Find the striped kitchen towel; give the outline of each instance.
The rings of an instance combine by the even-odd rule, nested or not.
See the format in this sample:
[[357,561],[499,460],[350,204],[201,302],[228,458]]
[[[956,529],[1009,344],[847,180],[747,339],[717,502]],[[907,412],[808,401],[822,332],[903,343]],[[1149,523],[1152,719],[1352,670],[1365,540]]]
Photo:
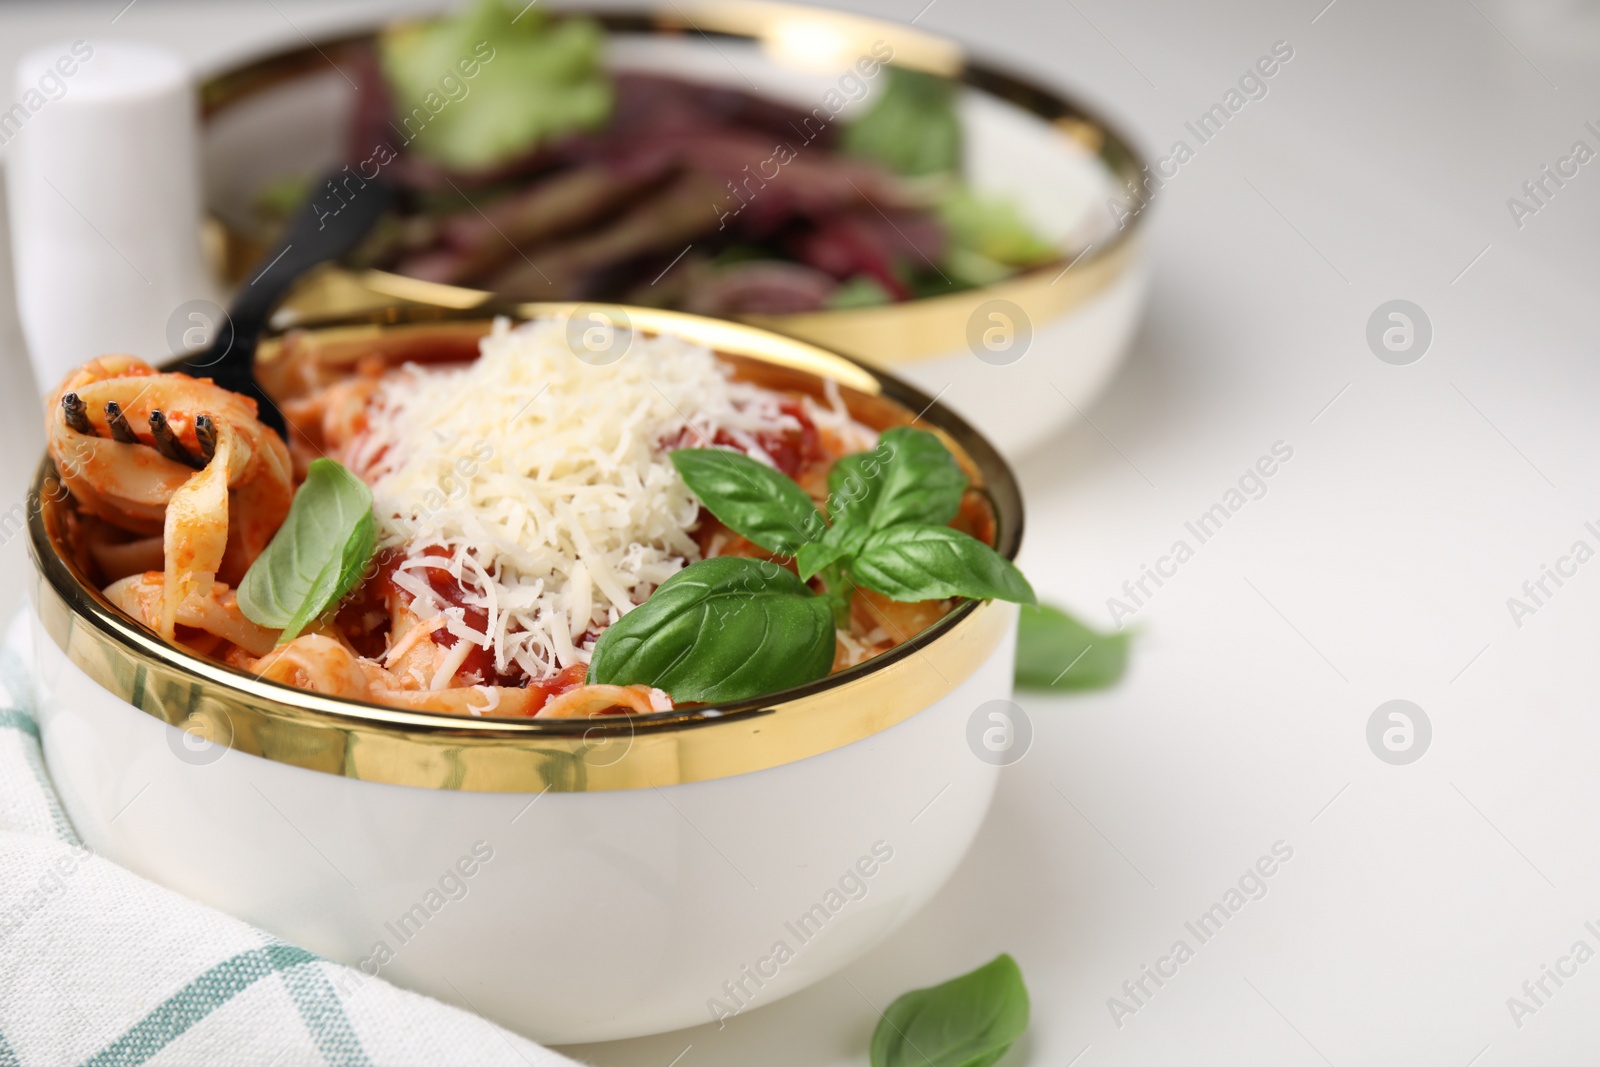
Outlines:
[[28,630],[25,617],[14,623],[0,652],[0,1067],[239,1065],[499,1065],[571,1067],[574,1062],[467,1013],[340,966],[136,876],[93,854],[78,838],[57,801],[44,768],[26,669]]

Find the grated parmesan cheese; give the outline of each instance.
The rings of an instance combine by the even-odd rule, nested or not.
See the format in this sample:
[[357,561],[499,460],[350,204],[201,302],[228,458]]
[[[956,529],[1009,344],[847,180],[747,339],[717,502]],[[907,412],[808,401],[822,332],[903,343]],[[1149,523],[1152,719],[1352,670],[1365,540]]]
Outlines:
[[[775,393],[732,380],[708,348],[667,336],[633,336],[625,357],[607,366],[586,362],[573,353],[562,321],[540,321],[512,327],[501,319],[481,344],[481,358],[466,367],[436,368],[410,365],[383,378],[370,403],[367,429],[346,445],[342,459],[372,486],[380,545],[399,546],[404,556],[392,578],[430,631],[439,626],[460,637],[427,685],[447,686],[470,646],[493,649],[496,671],[544,679],[575,663],[587,662],[597,635],[700,553],[690,532],[700,509],[665,453],[679,438],[704,446],[720,432],[759,461],[771,462],[754,435],[797,428]],[[432,567],[451,575],[482,628],[474,627],[466,609],[440,598],[427,579]]]

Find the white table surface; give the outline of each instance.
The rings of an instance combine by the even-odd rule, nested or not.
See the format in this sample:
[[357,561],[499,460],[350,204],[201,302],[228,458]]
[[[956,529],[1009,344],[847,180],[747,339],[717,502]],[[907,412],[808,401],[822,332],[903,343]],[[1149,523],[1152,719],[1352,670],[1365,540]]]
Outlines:
[[[1600,119],[1597,11],[1580,3],[1461,0],[1186,3],[1179,0],[934,0],[918,20],[1110,106],[1149,148],[1165,148],[1280,39],[1295,57],[1161,193],[1154,213],[1157,266],[1150,313],[1124,371],[1091,416],[1020,467],[1031,509],[1024,566],[1042,592],[1102,624],[1120,585],[1158,557],[1276,441],[1288,443],[1294,458],[1137,613],[1140,640],[1130,676],[1115,692],[1069,699],[1021,697],[1036,730],[1032,751],[1006,772],[983,837],[949,887],[895,938],[842,976],[726,1025],[572,1051],[604,1065],[863,1064],[878,1004],[1011,951],[1033,993],[1033,1027],[1007,1065],[1296,1064],[1567,1064],[1600,1050],[1600,962],[1589,961],[1518,1025],[1506,1002],[1579,940],[1600,947],[1600,837],[1599,625],[1600,562],[1586,565],[1518,628],[1505,602],[1580,539],[1600,547],[1583,523],[1600,519],[1595,293],[1600,285],[1600,162],[1588,165],[1518,230],[1505,201],[1580,138],[1600,147],[1583,122]],[[394,6],[370,3],[177,4],[117,3],[13,3],[0,10],[0,71],[37,42],[112,32],[167,43],[206,63]],[[0,502],[18,500],[42,442],[0,241]],[[1368,315],[1395,297],[1420,304],[1434,324],[1432,349],[1410,367],[1380,363],[1364,341]],[[1434,724],[1430,751],[1408,767],[1380,763],[1364,739],[1370,713],[1395,697],[1417,702]],[[1185,929],[1279,840],[1294,850],[1266,887],[1203,946]],[[1181,938],[1195,955],[1119,1028],[1106,1003]],[[20,537],[0,545],[0,608],[20,604],[28,575]],[[928,0],[859,0],[862,11],[904,20]]]

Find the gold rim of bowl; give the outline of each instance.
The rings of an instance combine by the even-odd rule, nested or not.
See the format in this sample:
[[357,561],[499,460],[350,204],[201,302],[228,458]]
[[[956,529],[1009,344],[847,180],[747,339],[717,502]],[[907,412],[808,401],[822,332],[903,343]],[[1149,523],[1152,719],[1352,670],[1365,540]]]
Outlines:
[[[275,761],[367,781],[431,788],[520,793],[605,791],[711,780],[788,764],[869,737],[924,710],[966,680],[1002,644],[1016,609],[1010,604],[968,601],[888,653],[805,686],[752,700],[645,715],[563,720],[465,718],[324,696],[258,678],[170,644],[111,605],[80,569],[64,536],[65,495],[48,454],[39,466],[29,498],[29,548],[35,567],[35,602],[45,634],[73,663],[114,697],[197,738]],[[682,313],[602,304],[523,304],[497,310],[515,319],[567,317],[579,310],[626,315],[634,330],[682,336],[755,369],[794,380],[835,380],[849,402],[893,411],[900,421],[918,421],[940,434],[993,505],[997,550],[1014,560],[1022,535],[1022,503],[1015,479],[1000,454],[967,423],[911,385],[820,348],[749,326]],[[385,339],[471,339],[487,332],[493,320],[480,312],[395,308],[306,327],[263,342],[259,356],[265,378],[288,338],[339,364]]]
[[[1111,123],[1067,95],[973,57],[963,45],[906,26],[838,12],[779,3],[707,3],[649,11],[569,11],[598,21],[609,33],[753,42],[781,55],[803,42],[811,49],[821,44],[844,59],[869,54],[873,41],[888,40],[895,49],[893,64],[951,78],[1044,120],[1054,134],[1087,150],[1126,188],[1138,188],[1144,179],[1142,154]],[[881,366],[896,367],[963,351],[969,322],[984,303],[999,299],[1017,305],[1035,326],[1053,321],[1089,301],[1135,266],[1145,215],[1139,211],[1112,236],[1068,261],[1061,257],[993,284],[951,294],[881,306],[788,314],[739,316],[740,321],[770,329]],[[292,315],[315,319],[361,312],[406,301],[454,309],[481,308],[497,300],[489,291],[421,280],[386,271],[331,268],[312,274],[291,296],[285,308]],[[275,53],[216,74],[201,85],[202,110],[207,117],[293,78],[327,70],[343,50],[371,40],[369,31]],[[265,250],[212,218],[213,245],[230,274],[243,270]]]

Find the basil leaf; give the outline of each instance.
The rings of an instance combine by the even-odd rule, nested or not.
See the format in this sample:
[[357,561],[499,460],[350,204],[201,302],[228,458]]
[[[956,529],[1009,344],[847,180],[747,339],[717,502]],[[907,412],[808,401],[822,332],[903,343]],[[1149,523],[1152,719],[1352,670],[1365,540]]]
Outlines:
[[328,562],[318,574],[305,600],[283,629],[278,643],[284,643],[296,636],[314,619],[339,601],[358,584],[375,547],[376,525],[370,508],[358,521],[339,558]]
[[814,596],[794,574],[773,562],[737,557],[719,557],[696,562],[663,583],[644,603],[627,613],[601,635],[591,658],[587,681],[600,684],[644,684],[662,689],[677,702],[719,702],[741,700],[776,692],[825,677],[832,667],[836,640],[830,607],[824,599]]
[[828,528],[820,540],[802,546],[795,559],[802,580],[808,581],[825,568],[841,560],[847,560],[859,550],[869,533],[865,528],[852,525],[838,525]]
[[1091,629],[1052,605],[1022,608],[1020,613],[1015,675],[1018,687],[1069,691],[1105,688],[1115,684],[1123,676],[1127,662],[1131,632],[1101,633]]
[[680,475],[704,506],[725,525],[768,551],[787,556],[795,556],[801,546],[820,537],[825,529],[823,517],[807,494],[789,477],[743,454],[722,449],[678,449],[669,454]]
[[933,987],[908,992],[891,1003],[875,1029],[870,1048],[871,1067],[987,1067],[999,1060],[1028,1027],[1030,1009],[1029,998],[1018,966],[1008,954],[1002,954],[989,963],[969,973]]
[[956,515],[969,480],[953,456],[935,434],[909,427],[895,427],[881,434],[876,450],[844,456],[830,469],[830,514],[835,525],[860,525],[876,531],[900,523],[946,524]]
[[920,601],[958,596],[979,599],[997,599],[1032,604],[1036,599],[1031,586],[1015,566],[983,542],[947,526],[901,524],[869,536],[849,568],[857,583],[899,601]]
[[252,564],[237,589],[238,603],[243,614],[258,625],[281,630],[279,644],[292,640],[305,626],[339,601],[358,582],[374,548],[375,535],[371,490],[358,477],[332,459],[320,458],[311,462],[305,481],[295,493],[287,516],[267,547]]
[[837,543],[830,544],[826,541],[808,543],[801,546],[796,556],[796,565],[802,580],[808,581],[822,570],[841,559],[846,554],[844,546]]

